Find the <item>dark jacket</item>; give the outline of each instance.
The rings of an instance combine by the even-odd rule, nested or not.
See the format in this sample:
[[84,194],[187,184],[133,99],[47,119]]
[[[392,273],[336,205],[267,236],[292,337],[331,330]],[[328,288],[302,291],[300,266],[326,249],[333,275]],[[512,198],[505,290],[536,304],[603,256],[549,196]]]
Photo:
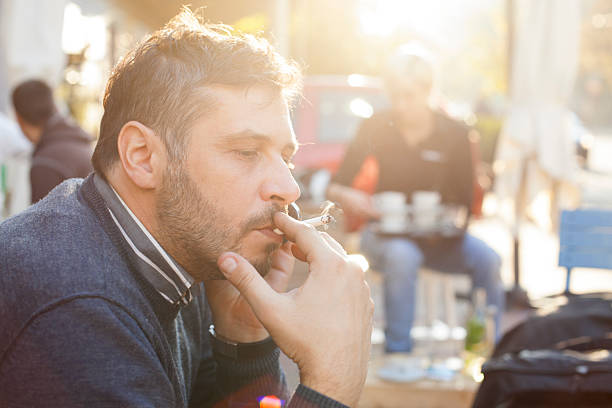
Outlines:
[[[221,407],[258,407],[257,396],[274,394],[286,400],[288,396],[279,362],[279,349],[275,348],[256,356],[232,359],[213,352],[207,331],[212,318],[203,286],[187,306],[177,307],[166,301],[133,267],[133,252],[112,219],[90,176],[87,180],[70,180],[63,183],[37,204],[0,224],[0,407],[34,406],[57,407],[207,407],[222,399]],[[300,384],[290,404],[291,408],[338,407],[342,405]]]
[[366,158],[370,156],[377,160],[379,170],[379,174],[376,192],[387,191],[397,191],[405,193],[409,201],[416,190],[436,191],[440,192],[444,203],[464,205],[467,209],[471,207],[474,180],[470,147],[467,127],[439,112],[434,112],[434,125],[431,135],[416,146],[409,146],[404,140],[395,124],[394,116],[389,110],[376,114],[362,123],[356,136],[349,145],[342,164],[332,181],[350,187]]
[[49,120],[43,130],[40,141],[34,149],[30,174],[31,184],[31,200],[33,204],[45,196],[56,186],[68,178],[85,177],[92,171],[91,159],[92,151],[92,137],[74,123],[59,114],[55,114]]

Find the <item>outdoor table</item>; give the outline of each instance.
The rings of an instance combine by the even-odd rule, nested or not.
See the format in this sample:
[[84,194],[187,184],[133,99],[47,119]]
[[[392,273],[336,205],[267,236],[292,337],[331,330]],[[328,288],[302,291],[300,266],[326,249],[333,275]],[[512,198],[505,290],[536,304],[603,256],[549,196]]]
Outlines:
[[458,408],[470,408],[479,384],[463,373],[458,373],[451,381],[440,381],[429,379],[422,379],[411,382],[393,382],[384,380],[377,376],[377,370],[385,363],[382,356],[371,360],[365,384],[358,406],[360,408],[445,408],[449,407]]
[[439,224],[430,228],[420,228],[410,223],[408,223],[400,229],[391,231],[384,230],[378,222],[373,222],[373,230],[377,235],[385,237],[402,237],[418,239],[423,239],[428,238],[432,239],[437,238],[450,238],[460,236],[465,232],[464,228],[458,227],[456,225],[448,224]]

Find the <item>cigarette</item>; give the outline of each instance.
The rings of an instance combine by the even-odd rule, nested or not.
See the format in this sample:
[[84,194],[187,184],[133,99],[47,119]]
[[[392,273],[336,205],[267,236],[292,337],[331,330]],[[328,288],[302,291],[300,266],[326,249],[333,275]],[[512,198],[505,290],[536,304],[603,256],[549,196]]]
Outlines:
[[[315,228],[321,226],[330,224],[334,222],[336,222],[335,221],[334,217],[328,214],[324,214],[326,215],[323,215],[312,218],[305,220],[301,221],[304,223],[314,226]],[[277,228],[276,227],[273,231],[273,232],[279,235],[283,235],[283,232]]]

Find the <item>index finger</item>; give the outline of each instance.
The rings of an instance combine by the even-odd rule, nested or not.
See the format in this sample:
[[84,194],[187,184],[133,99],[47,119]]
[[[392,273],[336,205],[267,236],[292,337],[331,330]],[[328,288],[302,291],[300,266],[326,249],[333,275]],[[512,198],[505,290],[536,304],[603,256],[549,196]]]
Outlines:
[[279,212],[274,215],[274,223],[285,235],[288,240],[295,243],[298,248],[306,257],[306,262],[310,264],[314,261],[323,261],[335,253],[323,239],[315,228],[294,219],[283,213]]

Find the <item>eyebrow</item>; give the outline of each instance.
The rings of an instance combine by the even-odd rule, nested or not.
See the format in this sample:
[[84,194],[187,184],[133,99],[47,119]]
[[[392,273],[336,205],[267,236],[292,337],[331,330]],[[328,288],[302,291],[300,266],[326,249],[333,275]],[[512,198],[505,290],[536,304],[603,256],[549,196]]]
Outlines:
[[[272,137],[264,134],[260,134],[253,131],[247,128],[246,130],[239,132],[222,136],[218,144],[230,144],[238,142],[244,142],[255,141],[259,143],[265,143],[270,145],[274,144]],[[299,146],[294,142],[289,142],[283,147],[282,151],[289,151],[292,155],[296,153]]]

